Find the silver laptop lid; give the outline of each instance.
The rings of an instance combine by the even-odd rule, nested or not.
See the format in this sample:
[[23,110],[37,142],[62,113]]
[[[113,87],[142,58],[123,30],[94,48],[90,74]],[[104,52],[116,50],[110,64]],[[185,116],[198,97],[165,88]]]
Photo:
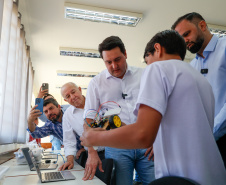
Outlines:
[[30,157],[32,160],[34,167],[35,168],[38,175],[41,181],[42,181],[42,178],[41,173],[39,167],[39,166],[36,161],[34,157],[33,156],[32,151],[29,150],[28,152],[30,156]]
[[21,148],[21,149],[26,160],[30,168],[30,171],[34,166],[34,165],[31,158],[29,154],[29,147],[25,147],[27,148]]

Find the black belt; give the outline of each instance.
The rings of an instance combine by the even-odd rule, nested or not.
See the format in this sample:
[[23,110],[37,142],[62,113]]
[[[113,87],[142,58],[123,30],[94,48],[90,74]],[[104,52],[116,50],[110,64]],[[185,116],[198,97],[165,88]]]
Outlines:
[[106,150],[103,150],[99,151],[96,152],[100,153],[104,153],[105,151]]

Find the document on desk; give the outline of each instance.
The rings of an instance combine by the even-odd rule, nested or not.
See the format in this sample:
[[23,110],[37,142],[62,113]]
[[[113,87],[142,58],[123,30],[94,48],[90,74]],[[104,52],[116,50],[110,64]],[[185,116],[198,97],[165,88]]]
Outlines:
[[4,166],[0,165],[0,180],[2,178],[5,173],[6,173],[9,168],[8,166]]

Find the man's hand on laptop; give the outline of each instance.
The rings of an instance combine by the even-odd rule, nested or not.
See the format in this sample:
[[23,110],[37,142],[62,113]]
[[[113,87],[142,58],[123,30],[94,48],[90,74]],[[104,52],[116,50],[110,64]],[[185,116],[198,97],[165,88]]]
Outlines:
[[69,170],[73,168],[74,166],[74,156],[73,155],[69,155],[68,157],[67,155],[67,162],[66,162],[61,166],[58,168],[58,171],[63,171],[68,169]]

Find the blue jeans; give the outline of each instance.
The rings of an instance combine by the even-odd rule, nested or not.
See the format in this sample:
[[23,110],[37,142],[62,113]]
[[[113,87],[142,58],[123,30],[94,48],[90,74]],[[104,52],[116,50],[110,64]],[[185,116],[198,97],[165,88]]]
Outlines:
[[154,162],[150,160],[149,162],[147,157],[144,156],[146,149],[120,149],[105,147],[105,158],[110,158],[114,159],[115,165],[115,167],[116,185],[132,185],[133,183],[133,173],[135,168],[137,172],[141,181],[142,181],[143,185],[147,185],[152,181],[155,179],[154,168]]
[[135,172],[135,176],[134,180],[137,182],[141,182],[141,181],[137,172],[136,170]]
[[52,138],[51,136],[52,150],[61,150],[61,141],[57,138],[53,136]]

